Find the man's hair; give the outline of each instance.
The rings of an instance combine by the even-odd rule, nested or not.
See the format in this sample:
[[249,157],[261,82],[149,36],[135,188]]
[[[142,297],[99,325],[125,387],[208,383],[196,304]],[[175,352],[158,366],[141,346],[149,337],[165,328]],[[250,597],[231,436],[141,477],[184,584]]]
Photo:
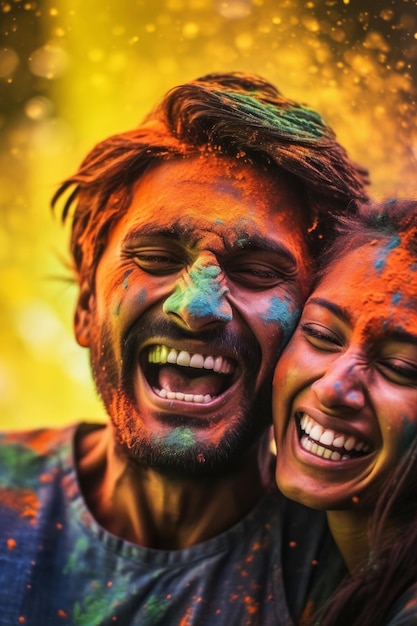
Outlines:
[[318,114],[305,106],[282,96],[273,85],[260,77],[239,73],[215,73],[171,89],[137,129],[111,136],[94,147],[81,164],[77,172],[62,183],[52,200],[52,206],[65,195],[62,218],[72,217],[71,251],[77,273],[92,280],[110,230],[130,205],[134,184],[152,164],[166,160],[210,153],[241,159],[259,166],[286,174],[304,200],[306,223],[314,244],[321,239],[333,214],[355,211],[358,202],[366,200],[367,172],[351,161],[330,127],[326,125]]

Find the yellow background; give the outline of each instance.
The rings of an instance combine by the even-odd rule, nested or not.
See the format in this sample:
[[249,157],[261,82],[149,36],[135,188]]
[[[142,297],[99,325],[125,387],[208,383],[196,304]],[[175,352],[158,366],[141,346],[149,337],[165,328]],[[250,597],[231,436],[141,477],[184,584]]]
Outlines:
[[73,171],[87,151],[104,136],[136,126],[148,109],[172,86],[212,71],[235,70],[255,72],[273,81],[284,94],[313,106],[329,122],[353,158],[371,169],[373,196],[417,196],[417,133],[416,110],[417,74],[417,5],[415,0],[329,0],[323,1],[281,0],[74,0],[40,1],[9,0],[0,3],[0,428],[18,428],[65,423],[84,418],[104,417],[91,382],[87,354],[72,339],[72,316],[75,288],[67,281],[67,233],[49,211],[49,200],[59,182]]

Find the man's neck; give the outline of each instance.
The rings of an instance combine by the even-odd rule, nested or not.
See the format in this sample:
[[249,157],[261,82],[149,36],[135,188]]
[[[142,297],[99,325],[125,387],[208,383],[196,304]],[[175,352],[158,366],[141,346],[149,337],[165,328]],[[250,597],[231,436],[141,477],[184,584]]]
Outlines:
[[90,510],[99,523],[111,533],[137,544],[158,549],[179,549],[189,547],[216,535],[235,524],[252,508],[262,495],[268,482],[266,472],[262,472],[255,451],[247,460],[240,471],[212,482],[205,479],[200,481],[168,477],[152,469],[134,465],[116,453],[110,427],[86,434],[79,442],[77,463],[81,487]]

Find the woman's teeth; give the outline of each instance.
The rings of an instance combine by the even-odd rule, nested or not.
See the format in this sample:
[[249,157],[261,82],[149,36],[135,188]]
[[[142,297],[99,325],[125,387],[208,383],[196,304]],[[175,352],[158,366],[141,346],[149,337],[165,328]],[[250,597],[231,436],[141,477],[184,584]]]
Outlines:
[[367,454],[371,451],[371,446],[363,440],[360,439],[355,436],[338,433],[330,429],[325,429],[320,425],[311,417],[305,413],[299,418],[300,440],[301,446],[309,452],[323,458],[335,461],[348,460]]

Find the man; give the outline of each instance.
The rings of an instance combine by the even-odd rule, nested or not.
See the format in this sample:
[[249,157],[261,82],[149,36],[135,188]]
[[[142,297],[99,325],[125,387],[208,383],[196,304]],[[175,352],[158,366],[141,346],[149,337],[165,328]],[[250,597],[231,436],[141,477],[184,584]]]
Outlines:
[[58,189],[54,203],[72,188],[63,208],[64,220],[72,214],[71,249],[80,290],[74,319],[77,343],[89,349],[95,383],[110,419],[107,427],[87,423],[67,429],[5,434],[0,455],[3,492],[0,531],[3,552],[0,563],[0,596],[3,624],[56,624],[249,625],[288,624],[312,602],[322,582],[330,545],[322,517],[285,502],[274,489],[268,443],[271,414],[271,383],[274,366],[297,321],[309,288],[311,251],[320,242],[332,212],[354,210],[356,202],[365,198],[365,173],[352,164],[330,130],[314,112],[281,96],[272,85],[257,77],[234,74],[210,75],[172,90],[136,130],[111,137],[94,148],[73,176]]

